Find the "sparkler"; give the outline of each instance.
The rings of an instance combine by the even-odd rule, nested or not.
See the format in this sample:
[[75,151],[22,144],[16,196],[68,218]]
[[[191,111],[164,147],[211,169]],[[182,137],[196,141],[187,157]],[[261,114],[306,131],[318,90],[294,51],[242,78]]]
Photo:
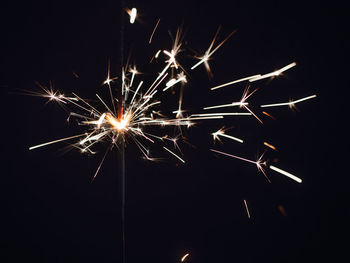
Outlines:
[[[51,84],[49,88],[39,85],[43,92],[30,92],[30,95],[42,97],[57,103],[70,112],[68,118],[76,118],[85,131],[79,134],[42,143],[29,147],[32,150],[57,143],[65,142],[78,149],[83,153],[95,154],[95,146],[102,143],[107,144],[106,150],[93,176],[92,181],[96,178],[105,159],[110,150],[119,149],[120,167],[122,178],[122,205],[125,206],[125,183],[124,146],[126,142],[133,141],[145,159],[152,161],[156,159],[149,150],[149,145],[161,144],[164,151],[182,163],[186,161],[178,144],[177,140],[182,138],[183,129],[191,127],[197,121],[222,119],[232,116],[252,116],[262,123],[261,119],[251,110],[250,105],[247,101],[258,89],[251,91],[249,85],[244,91],[240,100],[223,104],[203,107],[204,113],[187,113],[182,108],[183,85],[187,83],[188,73],[178,61],[177,57],[181,50],[183,38],[181,29],[178,28],[172,47],[168,49],[158,50],[152,59],[160,59],[163,55],[165,64],[153,81],[139,78],[136,66],[131,67],[124,65],[118,77],[111,77],[110,65],[109,61],[106,78],[101,85],[108,88],[109,99],[105,100],[102,95],[96,94],[97,103],[91,103],[74,93],[68,96],[54,89]],[[268,166],[263,154],[255,161],[214,149],[210,149],[212,152],[254,164],[257,168],[266,178],[270,182],[265,170],[267,168],[286,176],[299,183],[303,182],[300,178],[290,173],[271,165]],[[252,83],[263,79],[276,77],[296,66],[295,61],[286,66],[270,73],[253,75],[212,87],[211,91],[242,82]],[[203,64],[209,75],[212,75],[208,61],[212,55],[237,31],[232,31],[227,37],[214,48],[220,30],[219,26],[212,41],[203,56],[195,56],[199,61],[189,69],[193,70]],[[177,110],[172,111],[173,115],[167,116],[161,109],[162,104],[166,103],[166,98],[170,95],[169,89],[175,91],[180,90]],[[211,134],[214,141],[224,138],[243,144],[245,140],[226,133],[223,127]],[[266,104],[260,106],[261,108],[287,105],[291,107],[300,102],[314,98],[317,96],[314,95],[286,103]],[[130,17],[130,23],[134,24],[138,11],[134,8],[127,11]],[[149,39],[149,44],[151,44],[153,36],[159,24],[159,18]],[[243,111],[227,112],[220,109],[230,109],[235,107]],[[171,128],[176,135],[172,138],[168,134],[167,130]],[[124,220],[123,222],[123,252],[125,250]],[[264,141],[264,145],[276,151],[274,146]],[[250,215],[246,200],[244,200],[246,211],[249,219]],[[120,85],[116,86],[114,81],[119,78]],[[122,217],[125,221],[125,211],[123,207]],[[208,112],[219,108],[221,112]],[[187,254],[181,259],[182,263],[189,254]],[[273,117],[264,111],[263,114]],[[114,94],[117,89],[118,95]]]

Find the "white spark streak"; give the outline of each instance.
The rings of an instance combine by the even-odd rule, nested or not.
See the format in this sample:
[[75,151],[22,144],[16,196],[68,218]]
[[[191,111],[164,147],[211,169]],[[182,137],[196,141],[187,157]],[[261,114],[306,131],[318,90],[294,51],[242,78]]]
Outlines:
[[206,110],[219,108],[230,107],[239,106],[248,105],[248,103],[246,102],[234,102],[230,104],[215,105],[215,106],[204,107],[203,110]]
[[275,77],[279,75],[283,72],[297,65],[296,64],[294,61],[293,63],[291,63],[284,67],[280,69],[270,73],[258,76],[255,78],[253,78],[249,79],[249,82],[252,82],[260,80],[271,77]]
[[132,104],[135,98],[138,93],[138,92],[141,87],[143,83],[143,81],[140,81],[140,82],[134,94],[130,103],[131,107],[133,104]]
[[254,161],[244,158],[234,155],[219,151],[218,150],[210,149],[212,151],[220,154],[225,155],[229,157],[231,157],[241,160],[257,165],[258,162],[256,161]]
[[269,166],[270,169],[275,171],[290,178],[291,179],[299,183],[302,183],[302,179],[301,179],[290,173],[283,170],[272,165]]
[[185,163],[185,161],[176,154],[164,146],[162,147],[166,150],[181,161],[181,162]]
[[265,165],[265,162],[262,162],[263,155],[261,155],[257,161],[253,161],[245,158],[230,154],[220,151],[212,149],[210,149],[211,151],[234,158],[247,162],[255,164],[257,167],[258,171],[261,171],[267,180],[271,183],[270,179],[268,178],[262,165]]
[[317,95],[313,95],[303,98],[293,101],[282,103],[268,104],[262,105],[259,107],[265,108],[263,107],[268,107],[285,106],[292,106],[300,102],[311,99],[317,97]]
[[233,112],[231,113],[212,113],[196,114],[192,114],[191,117],[198,117],[215,116],[245,116],[252,115],[251,113],[247,112]]
[[183,75],[181,76],[177,79],[175,79],[173,78],[166,83],[166,87],[162,90],[165,91],[176,84],[177,83],[181,81],[186,81],[186,77],[187,76]]
[[155,58],[158,58],[159,54],[160,54],[161,50],[158,50],[156,54],[155,53]]
[[41,147],[52,144],[68,140],[75,138],[82,137],[82,136],[86,136],[87,134],[88,133],[85,133],[77,135],[64,138],[56,140],[51,141],[49,142],[43,143],[35,146],[29,147],[29,150],[31,150]]
[[216,86],[211,88],[211,90],[215,90],[223,87],[235,84],[241,82],[252,79],[254,79],[261,76],[262,75],[259,74],[255,75],[243,78],[236,80],[226,83]]
[[214,138],[214,140],[217,139],[219,139],[219,136],[225,137],[229,139],[234,140],[238,142],[243,143],[243,140],[233,136],[225,134],[223,129],[221,129],[213,133],[212,134]]
[[199,66],[200,64],[205,63],[205,65],[207,69],[208,72],[210,72],[210,68],[208,62],[208,61],[213,54],[236,32],[236,30],[232,32],[219,44],[211,51],[212,48],[217,37],[221,27],[219,27],[209,47],[203,56],[199,58],[201,60],[195,64],[195,65],[191,67],[191,71],[192,70]]
[[244,198],[244,203],[246,210],[248,218],[250,218],[250,213],[248,207],[247,202]]

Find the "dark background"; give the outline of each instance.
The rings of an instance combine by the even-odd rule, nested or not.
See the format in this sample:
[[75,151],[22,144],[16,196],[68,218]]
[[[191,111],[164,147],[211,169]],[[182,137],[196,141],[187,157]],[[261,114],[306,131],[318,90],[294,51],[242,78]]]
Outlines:
[[[191,253],[186,262],[310,262],[339,259],[345,254],[348,213],[346,194],[348,172],[345,168],[348,144],[345,127],[348,118],[345,114],[347,78],[345,52],[345,8],[333,1],[329,4],[283,1],[274,2],[218,1],[209,2],[185,1],[126,1],[126,7],[137,6],[140,16],[133,26],[125,15],[125,57],[129,54],[149,83],[163,64],[148,64],[148,60],[160,48],[171,49],[171,39],[167,31],[174,32],[183,22],[187,51],[179,55],[179,60],[187,69],[195,63],[192,50],[202,53],[206,50],[218,26],[222,25],[220,40],[236,28],[238,32],[216,52],[211,62],[214,78],[209,80],[203,66],[192,73],[184,95],[184,108],[196,113],[204,106],[226,103],[239,99],[244,88],[243,84],[209,93],[211,86],[258,73],[267,73],[296,61],[297,67],[269,83],[265,80],[253,85],[260,90],[250,99],[253,105],[286,101],[314,94],[319,95],[316,99],[297,105],[298,110],[291,110],[287,107],[268,109],[277,121],[269,119],[254,108],[265,123],[260,125],[254,118],[234,118],[200,124],[186,132],[186,136],[194,147],[183,144],[185,166],[155,147],[155,153],[168,158],[167,162],[153,163],[143,160],[141,154],[131,142],[126,149],[127,203],[127,262],[179,262],[184,253]],[[28,146],[77,133],[78,129],[74,123],[66,124],[67,114],[57,105],[40,98],[17,95],[23,90],[37,91],[35,80],[47,86],[50,80],[56,88],[68,94],[73,91],[84,97],[93,97],[96,92],[104,93],[100,85],[106,75],[107,62],[110,58],[112,74],[116,76],[120,63],[120,3],[116,1],[83,2],[29,1],[1,3],[1,71],[0,75],[2,124],[1,153],[1,252],[2,262],[120,262],[120,212],[116,153],[109,154],[95,182],[89,183],[102,156],[85,156],[76,151],[64,152],[64,143],[28,152]],[[268,171],[272,184],[268,183],[253,165],[208,152],[211,147],[252,159],[264,151],[264,140],[278,147],[278,152],[267,151],[266,158],[270,160],[278,159],[277,166],[295,174],[304,180],[299,184],[281,175]],[[247,142],[243,146],[230,141],[213,146],[210,134],[224,125],[234,128],[229,132]],[[161,21],[150,46],[148,40],[158,17]],[[164,111],[176,108],[176,96],[167,101]],[[245,198],[248,203],[252,218],[247,218],[243,202]],[[281,204],[285,209],[286,217],[277,209]]]

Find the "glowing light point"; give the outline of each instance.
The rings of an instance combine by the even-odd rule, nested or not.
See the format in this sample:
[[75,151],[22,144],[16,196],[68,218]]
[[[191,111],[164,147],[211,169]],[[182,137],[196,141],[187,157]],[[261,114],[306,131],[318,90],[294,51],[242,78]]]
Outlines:
[[129,10],[128,13],[130,17],[130,22],[132,25],[135,21],[137,14],[137,10],[136,8],[132,8],[130,12]]

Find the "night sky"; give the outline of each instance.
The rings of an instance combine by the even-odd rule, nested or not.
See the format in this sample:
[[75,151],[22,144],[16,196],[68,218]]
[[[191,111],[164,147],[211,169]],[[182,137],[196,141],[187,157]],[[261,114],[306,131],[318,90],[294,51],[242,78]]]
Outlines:
[[[182,143],[185,165],[162,150],[160,146],[150,148],[153,153],[165,158],[164,162],[157,163],[145,161],[136,146],[130,140],[126,148],[127,207],[126,214],[127,262],[179,262],[183,255],[190,253],[187,263],[225,262],[312,262],[341,259],[348,239],[343,240],[350,214],[346,200],[348,169],[344,170],[349,144],[345,125],[348,118],[341,115],[345,107],[346,70],[345,55],[346,39],[345,8],[332,1],[331,5],[290,1],[256,3],[248,1],[126,1],[126,7],[138,7],[139,19],[131,26],[125,13],[124,56],[136,64],[149,84],[163,67],[163,62],[148,64],[149,60],[158,49],[170,49],[172,44],[168,29],[174,35],[178,26],[183,25],[186,52],[179,54],[179,61],[188,70],[196,61],[192,56],[206,51],[217,29],[221,24],[220,41],[233,30],[239,29],[214,55],[210,63],[214,76],[210,80],[203,66],[193,71],[184,91],[183,108],[195,114],[204,107],[239,100],[245,87],[243,83],[214,92],[209,90],[212,86],[257,73],[268,73],[295,61],[297,66],[271,82],[265,80],[252,84],[258,90],[250,100],[254,111],[263,119],[263,125],[252,117],[233,117],[218,121],[201,122],[183,133],[190,144]],[[35,81],[47,86],[51,81],[55,88],[67,94],[75,92],[85,98],[94,98],[96,92],[107,95],[101,84],[106,77],[107,63],[110,58],[112,75],[118,75],[120,64],[120,1],[77,2],[51,1],[14,2],[1,4],[1,70],[0,75],[2,124],[1,155],[1,262],[121,262],[120,200],[117,152],[109,154],[96,180],[91,184],[91,179],[102,157],[105,145],[98,146],[100,153],[93,156],[83,155],[75,150],[67,151],[66,144],[57,144],[31,151],[27,147],[55,139],[76,134],[81,130],[74,121],[66,123],[67,113],[58,105],[37,97],[22,96],[23,90],[39,91]],[[267,170],[271,185],[254,165],[209,152],[213,148],[252,159],[265,151],[264,140],[278,147],[278,152],[268,150],[265,155],[269,162],[302,178],[304,183],[299,184],[273,171]],[[283,107],[266,109],[276,120],[262,114],[259,105],[297,99],[317,93],[317,98],[297,105],[296,111]],[[231,128],[230,133],[246,140],[243,145],[223,139],[224,144],[213,144],[211,133],[224,125]],[[164,99],[163,112],[169,112],[177,108],[177,95]],[[160,23],[150,46],[148,39],[159,17]],[[248,201],[251,217],[247,217],[243,199]],[[282,205],[285,215],[279,210]]]

